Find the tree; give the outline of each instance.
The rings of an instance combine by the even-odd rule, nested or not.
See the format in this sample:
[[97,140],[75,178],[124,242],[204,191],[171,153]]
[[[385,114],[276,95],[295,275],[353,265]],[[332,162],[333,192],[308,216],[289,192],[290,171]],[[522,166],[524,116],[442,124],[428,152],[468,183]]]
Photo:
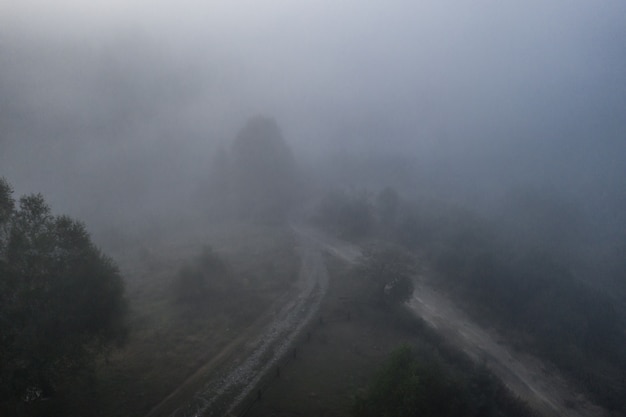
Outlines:
[[9,222],[15,207],[15,203],[12,197],[13,190],[9,183],[4,178],[0,177],[0,261],[1,263],[6,254],[6,244],[9,231]]
[[366,251],[364,257],[364,261],[361,272],[368,283],[370,296],[381,305],[385,305],[402,303],[409,300],[413,293],[414,288],[413,281],[413,276],[415,273],[415,263],[412,256],[400,248],[391,245],[389,246],[377,247]]
[[296,196],[298,184],[298,176],[294,157],[278,125],[274,119],[261,116],[257,116],[249,120],[237,135],[231,147],[229,173],[231,180],[231,196],[234,200],[234,210],[238,211],[240,215],[254,220],[269,221],[282,221],[288,212]]
[[57,385],[85,367],[113,341],[121,341],[126,333],[124,318],[126,307],[123,282],[116,265],[93,244],[84,225],[66,216],[53,216],[43,197],[39,194],[22,197],[17,208],[12,202],[12,190],[5,180],[0,179],[0,251],[0,400],[9,402],[33,400],[53,393]]
[[224,259],[209,246],[205,245],[200,255],[191,262],[185,265],[180,269],[175,286],[176,301],[183,304],[193,307],[206,306],[211,295],[222,295],[232,284],[232,275],[230,267]]

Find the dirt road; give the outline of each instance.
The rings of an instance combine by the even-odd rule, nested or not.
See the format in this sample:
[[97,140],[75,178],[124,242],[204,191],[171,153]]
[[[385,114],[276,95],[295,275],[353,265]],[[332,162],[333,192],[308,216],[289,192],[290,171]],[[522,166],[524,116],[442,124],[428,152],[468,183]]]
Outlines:
[[[351,264],[358,263],[362,252],[358,247],[323,234],[313,229],[294,225],[293,229],[299,241],[302,262],[296,289],[277,303],[275,311],[263,317],[215,359],[204,367],[192,378],[212,374],[210,378],[185,405],[168,414],[154,412],[149,415],[168,415],[172,417],[207,416],[229,415],[254,390],[264,376],[273,370],[277,362],[286,354],[298,335],[314,317],[327,290],[328,276],[321,252],[324,251]],[[534,357],[514,350],[505,343],[494,330],[484,328],[475,323],[444,294],[438,291],[426,277],[419,277],[416,281],[415,295],[408,305],[413,311],[446,338],[476,361],[483,363],[517,395],[525,400],[543,416],[601,417],[608,416],[604,410],[592,404],[581,394],[574,391],[557,370]]]
[[584,396],[573,389],[554,367],[545,364],[537,358],[512,349],[502,340],[494,330],[486,329],[473,322],[464,312],[459,309],[443,294],[430,285],[423,277],[417,284],[414,296],[409,305],[412,310],[455,345],[461,348],[475,361],[483,363],[516,394],[527,402],[537,411],[546,416],[597,417],[608,415],[604,410],[590,403]]
[[[438,291],[426,276],[416,278],[416,287],[413,298],[409,303],[410,309],[456,346],[464,351],[477,362],[483,363],[515,393],[542,415],[549,417],[557,416],[580,417],[600,417],[609,416],[606,411],[590,403],[583,394],[576,392],[554,367],[544,363],[536,357],[514,350],[504,342],[494,330],[484,328],[475,323],[444,294]],[[307,234],[330,253],[352,264],[359,261],[360,251],[357,247],[314,231],[306,231]]]
[[218,355],[202,367],[175,391],[166,398],[149,413],[148,417],[168,415],[172,417],[221,416],[228,415],[234,412],[242,401],[252,393],[265,375],[274,370],[278,361],[288,353],[294,341],[316,314],[328,286],[328,276],[319,245],[305,233],[295,230],[298,240],[301,265],[297,281],[292,291],[275,303],[273,310],[262,317]]

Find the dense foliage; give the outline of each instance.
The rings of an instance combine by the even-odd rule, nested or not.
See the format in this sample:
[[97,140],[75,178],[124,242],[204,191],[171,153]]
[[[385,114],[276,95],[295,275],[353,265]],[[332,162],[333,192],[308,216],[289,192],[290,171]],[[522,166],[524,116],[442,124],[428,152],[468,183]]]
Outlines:
[[405,346],[395,351],[379,371],[363,397],[357,398],[351,414],[356,417],[377,417],[381,416],[398,417],[453,417],[530,416],[529,412],[524,405],[512,397],[503,385],[484,368],[475,368],[469,373],[460,373],[449,366],[435,354],[417,351]]
[[92,358],[111,342],[122,340],[125,334],[124,315],[126,310],[123,281],[114,262],[106,256],[92,243],[84,225],[66,216],[54,216],[41,195],[22,196],[17,206],[12,198],[12,189],[5,180],[0,179],[0,396],[3,401],[27,401],[51,395],[58,384],[89,364]]

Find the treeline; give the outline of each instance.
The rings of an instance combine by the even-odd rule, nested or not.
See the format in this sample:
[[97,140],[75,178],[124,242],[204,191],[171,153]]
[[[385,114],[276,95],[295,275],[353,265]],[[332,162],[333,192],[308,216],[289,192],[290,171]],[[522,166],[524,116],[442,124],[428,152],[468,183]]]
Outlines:
[[[557,247],[551,239],[549,246],[538,231],[536,239],[517,239],[520,235],[505,230],[500,223],[483,218],[473,212],[457,206],[440,202],[406,201],[391,187],[377,193],[335,190],[322,201],[314,220],[321,226],[345,238],[355,240],[380,239],[389,240],[419,254],[429,262],[440,282],[479,320],[495,323],[513,344],[530,351],[552,362],[588,392],[595,401],[610,410],[626,412],[625,384],[626,368],[626,341],[624,317],[619,313],[616,302],[610,295],[595,288],[575,276],[566,257],[552,248]],[[525,224],[516,224],[516,228],[523,229]]]
[[416,416],[425,417],[493,417],[497,416],[524,417],[533,415],[528,407],[519,400],[513,397],[503,384],[494,377],[486,368],[478,366],[467,366],[463,369],[443,359],[437,351],[413,349],[405,346],[396,350],[378,372],[364,395],[356,398],[352,411],[353,417],[370,417],[385,416],[408,417]]

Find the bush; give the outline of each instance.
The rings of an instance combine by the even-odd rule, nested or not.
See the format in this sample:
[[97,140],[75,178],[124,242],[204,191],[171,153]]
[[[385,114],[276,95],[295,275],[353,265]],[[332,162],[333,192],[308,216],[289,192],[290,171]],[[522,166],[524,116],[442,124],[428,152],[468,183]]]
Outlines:
[[175,284],[175,294],[177,302],[197,307],[207,304],[211,298],[218,295],[222,295],[232,287],[232,275],[231,270],[227,263],[209,246],[204,246],[200,255],[191,262],[183,266],[179,272]]
[[480,417],[501,416],[522,417],[532,415],[525,405],[512,397],[505,387],[484,367],[475,367],[468,372],[462,373],[445,363],[435,352],[419,352],[407,346],[403,346],[392,353],[390,357],[377,374],[364,396],[356,399],[352,411],[354,417],[374,417],[383,416],[406,417]]

